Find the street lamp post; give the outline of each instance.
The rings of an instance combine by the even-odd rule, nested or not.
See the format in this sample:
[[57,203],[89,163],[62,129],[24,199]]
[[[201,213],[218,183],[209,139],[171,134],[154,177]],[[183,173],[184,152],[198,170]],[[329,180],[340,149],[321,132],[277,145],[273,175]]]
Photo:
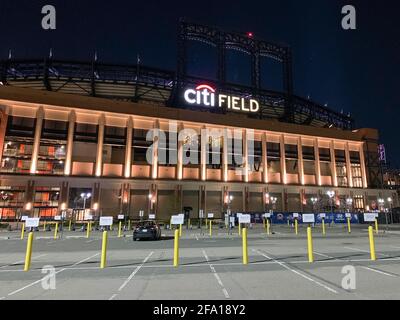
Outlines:
[[393,212],[392,207],[393,199],[390,197],[388,197],[387,200],[389,204],[390,214],[391,218],[391,222],[392,224],[394,223],[393,218]]
[[352,198],[347,198],[346,201],[346,208],[348,212],[350,212],[350,208],[352,208],[353,200]]
[[230,234],[232,226],[230,221],[231,215],[231,211],[230,206],[233,199],[233,196],[228,194],[227,197],[227,211],[228,225],[228,229]]
[[[81,198],[83,198],[83,219],[85,219],[86,204],[86,200],[90,198],[91,197],[91,193],[81,193]],[[84,226],[83,229],[84,231]],[[76,218],[75,219],[76,221]]]
[[319,199],[315,197],[311,197],[311,199],[310,199],[312,203],[313,209],[313,213],[315,213],[316,209],[315,211],[315,206],[318,200]]
[[385,202],[386,201],[382,198],[378,198],[379,210],[381,212],[383,211],[385,213],[386,227],[386,232],[388,229],[388,218],[387,211],[386,211],[384,206]]

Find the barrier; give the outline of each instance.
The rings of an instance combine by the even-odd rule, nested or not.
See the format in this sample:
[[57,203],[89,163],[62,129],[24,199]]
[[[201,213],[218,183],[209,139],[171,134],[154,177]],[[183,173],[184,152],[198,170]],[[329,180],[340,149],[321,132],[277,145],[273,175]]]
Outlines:
[[29,232],[27,244],[25,260],[24,269],[25,272],[29,270],[30,269],[32,252],[33,236],[33,232]]
[[347,218],[347,222],[348,232],[350,235],[351,231],[351,224],[350,220],[351,222],[350,218]]
[[370,258],[373,262],[374,261],[376,260],[375,247],[373,231],[373,227],[371,226],[369,226],[368,231],[369,235],[370,253]]
[[43,232],[47,231],[46,230],[46,221],[45,219],[43,226]]
[[91,223],[89,220],[87,223],[87,227],[86,238],[89,238],[90,237],[91,229]]
[[107,242],[108,236],[107,231],[103,231],[102,244],[101,259],[100,268],[105,268],[106,264],[106,260],[107,246]]
[[210,220],[209,223],[209,235],[212,236],[212,220]]
[[70,218],[69,223],[68,231],[71,231],[72,222],[72,218],[71,220]]
[[378,228],[378,221],[379,220],[375,219],[375,232],[377,235],[379,231]]
[[119,221],[118,232],[118,237],[121,237],[122,235],[122,221]]
[[308,227],[307,228],[307,235],[308,253],[308,259],[311,264],[314,261],[313,252],[312,232],[312,230],[310,226]]
[[268,218],[267,217],[266,221],[267,235],[270,235],[271,234],[270,229],[270,223]]
[[326,235],[325,224],[325,220],[326,219],[322,218],[322,234],[325,235]]
[[297,217],[294,221],[295,229],[295,234],[298,235],[298,222]]
[[20,240],[21,238],[21,240],[24,239],[25,225],[25,221],[22,225],[21,234]]
[[59,223],[57,222],[56,221],[54,233],[54,237],[52,238],[57,239],[58,233],[58,227]]
[[179,231],[176,229],[174,233],[174,253],[173,262],[173,266],[176,267],[179,265]]
[[246,265],[248,264],[248,254],[247,237],[247,228],[243,228],[242,233],[242,248],[243,260],[243,264]]
[[182,224],[179,224],[179,237],[183,236],[182,235]]

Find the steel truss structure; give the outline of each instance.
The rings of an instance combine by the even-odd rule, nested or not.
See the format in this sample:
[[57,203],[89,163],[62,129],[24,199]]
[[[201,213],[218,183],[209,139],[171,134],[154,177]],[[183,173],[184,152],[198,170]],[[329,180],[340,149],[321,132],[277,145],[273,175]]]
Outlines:
[[[286,122],[322,127],[335,127],[340,129],[349,130],[354,129],[354,121],[351,117],[335,111],[310,100],[297,96],[293,94],[292,61],[290,48],[255,39],[244,34],[228,33],[213,27],[190,23],[183,20],[179,23],[178,42],[178,60],[176,72],[144,66],[140,64],[130,65],[104,64],[95,60],[88,62],[82,62],[57,60],[50,57],[43,60],[25,60],[9,59],[0,61],[0,80],[3,85],[10,85],[66,93],[129,101],[154,103],[164,106],[179,108],[189,108],[181,103],[180,98],[183,88],[189,85],[206,81],[218,86],[219,91],[243,97],[255,97],[260,103],[260,110],[258,114],[242,114],[248,117],[256,117],[260,119],[275,119]],[[218,52],[217,82],[187,75],[187,56],[189,41],[201,41],[216,47]],[[226,82],[226,53],[228,49],[239,50],[251,56],[252,66],[251,70],[252,86],[245,86]],[[262,89],[260,85],[260,57],[265,57],[273,59],[281,63],[283,70],[283,92]]]

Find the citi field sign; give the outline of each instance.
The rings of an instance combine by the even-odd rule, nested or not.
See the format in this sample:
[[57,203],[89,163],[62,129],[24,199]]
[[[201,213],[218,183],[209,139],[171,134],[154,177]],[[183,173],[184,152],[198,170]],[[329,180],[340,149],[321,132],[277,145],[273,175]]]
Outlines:
[[255,113],[259,111],[259,104],[257,100],[234,96],[217,93],[215,89],[209,85],[202,84],[193,89],[191,88],[186,89],[184,93],[184,98],[187,103],[192,105],[196,105],[204,107],[211,107],[225,108],[229,110],[245,112]]

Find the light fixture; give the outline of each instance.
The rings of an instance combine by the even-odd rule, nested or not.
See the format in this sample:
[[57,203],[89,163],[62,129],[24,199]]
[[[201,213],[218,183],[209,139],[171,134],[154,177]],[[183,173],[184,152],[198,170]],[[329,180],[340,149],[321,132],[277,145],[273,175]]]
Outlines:
[[326,194],[331,198],[333,198],[335,194],[335,192],[331,190],[329,190],[329,192],[328,190]]

